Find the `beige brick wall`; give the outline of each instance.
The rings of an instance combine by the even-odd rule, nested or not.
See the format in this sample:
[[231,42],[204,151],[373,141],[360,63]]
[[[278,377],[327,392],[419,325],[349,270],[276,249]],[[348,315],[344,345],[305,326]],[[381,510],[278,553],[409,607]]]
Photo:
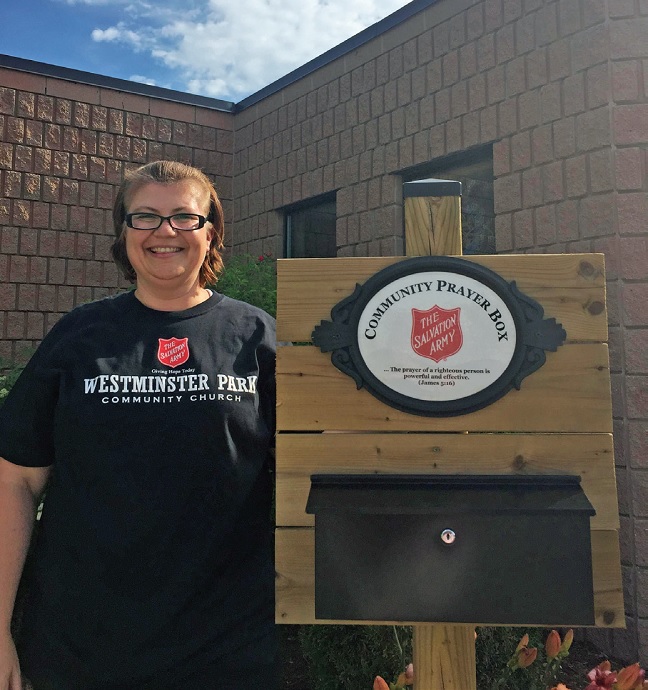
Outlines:
[[627,631],[591,633],[611,653],[648,664],[648,34],[647,0],[436,0],[420,13],[234,115],[5,69],[0,74],[0,355],[13,355],[20,346],[37,342],[60,314],[77,303],[116,289],[121,284],[107,254],[111,233],[109,211],[115,188],[126,166],[160,157],[178,157],[205,168],[216,180],[233,223],[230,242],[240,252],[282,254],[282,206],[337,190],[337,239],[340,255],[403,254],[401,172],[476,146],[492,146],[497,251],[504,252],[605,252],[607,261],[610,340]]
[[109,250],[113,237],[111,214],[114,195],[126,169],[159,158],[172,158],[198,165],[214,179],[223,199],[227,218],[231,218],[233,125],[232,114],[8,69],[0,69],[0,357],[8,359],[19,357],[38,343],[59,317],[76,305],[109,294],[127,285],[110,259]]
[[492,144],[497,248],[499,252],[605,252],[608,266],[608,299],[623,567],[628,630],[593,633],[610,653],[648,663],[648,322],[648,4],[643,0],[447,0],[435,3],[405,23],[237,116],[234,159],[236,240],[245,250],[281,252],[281,219],[275,208],[337,189],[337,238],[340,255],[403,254],[400,171],[477,145]]

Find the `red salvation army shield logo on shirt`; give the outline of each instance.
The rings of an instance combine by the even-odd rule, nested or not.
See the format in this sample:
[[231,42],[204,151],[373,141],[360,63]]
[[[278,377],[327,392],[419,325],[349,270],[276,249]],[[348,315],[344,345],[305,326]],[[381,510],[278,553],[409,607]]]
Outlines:
[[411,343],[412,348],[417,354],[433,360],[437,363],[455,354],[461,349],[463,342],[463,336],[460,321],[461,308],[447,309],[435,305],[428,310],[420,310],[412,307],[412,320]]
[[160,363],[166,366],[174,368],[186,363],[189,357],[189,353],[188,338],[173,338],[167,339],[159,338],[159,344],[157,356]]

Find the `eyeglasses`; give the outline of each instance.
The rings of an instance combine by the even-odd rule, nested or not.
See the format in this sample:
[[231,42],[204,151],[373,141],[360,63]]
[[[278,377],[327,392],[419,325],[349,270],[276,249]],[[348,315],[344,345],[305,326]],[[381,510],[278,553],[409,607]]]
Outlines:
[[182,231],[191,231],[199,229],[203,227],[207,221],[205,217],[198,214],[182,213],[174,214],[170,216],[163,216],[151,213],[132,213],[125,216],[126,225],[131,228],[141,230],[153,230],[158,229],[165,220],[169,222],[170,226],[175,230]]

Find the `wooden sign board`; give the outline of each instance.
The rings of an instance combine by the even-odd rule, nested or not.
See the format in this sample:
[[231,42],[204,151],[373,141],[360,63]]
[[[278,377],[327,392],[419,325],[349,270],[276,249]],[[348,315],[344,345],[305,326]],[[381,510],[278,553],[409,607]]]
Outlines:
[[312,475],[317,473],[506,474],[567,473],[581,475],[583,489],[597,512],[591,523],[595,616],[597,626],[623,627],[624,617],[618,542],[618,517],[611,431],[612,423],[603,255],[592,254],[573,255],[480,256],[466,258],[487,267],[508,280],[515,280],[519,288],[542,305],[565,329],[568,340],[555,352],[548,353],[545,365],[494,404],[469,414],[452,417],[423,417],[399,411],[374,398],[331,364],[330,357],[308,343],[315,325],[330,317],[331,308],[354,290],[355,285],[403,257],[279,260],[278,265],[278,340],[296,345],[279,347],[277,363],[277,444],[276,621],[282,623],[327,623],[314,617],[314,539],[312,517],[304,512]]

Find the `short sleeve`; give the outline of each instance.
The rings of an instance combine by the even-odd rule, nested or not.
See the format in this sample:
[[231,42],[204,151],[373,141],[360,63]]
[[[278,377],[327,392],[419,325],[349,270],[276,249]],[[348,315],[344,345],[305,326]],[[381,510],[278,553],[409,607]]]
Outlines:
[[53,430],[60,375],[51,363],[52,346],[56,340],[56,334],[51,332],[32,357],[9,393],[0,411],[0,456],[14,464],[33,467],[41,467],[51,465],[54,460]]

